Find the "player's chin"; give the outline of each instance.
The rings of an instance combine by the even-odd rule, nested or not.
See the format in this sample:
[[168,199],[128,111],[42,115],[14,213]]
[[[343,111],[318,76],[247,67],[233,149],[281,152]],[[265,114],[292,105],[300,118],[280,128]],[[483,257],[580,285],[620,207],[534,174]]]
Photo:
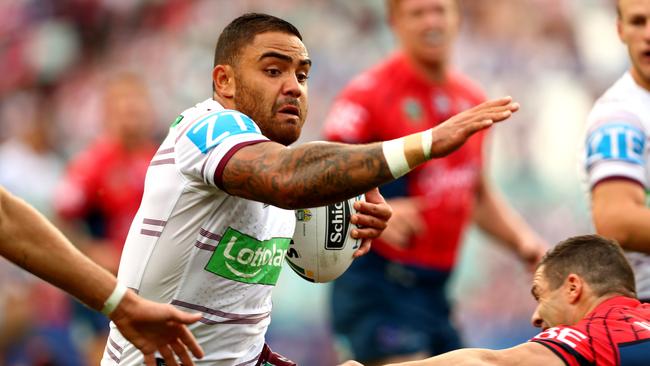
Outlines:
[[288,146],[297,141],[300,136],[301,129],[296,127],[283,125],[281,129],[276,130],[275,136],[268,136],[274,141],[284,145]]
[[276,119],[276,124],[277,137],[275,140],[285,145],[288,145],[296,141],[300,136],[302,128],[303,123],[296,115],[295,118],[282,116]]

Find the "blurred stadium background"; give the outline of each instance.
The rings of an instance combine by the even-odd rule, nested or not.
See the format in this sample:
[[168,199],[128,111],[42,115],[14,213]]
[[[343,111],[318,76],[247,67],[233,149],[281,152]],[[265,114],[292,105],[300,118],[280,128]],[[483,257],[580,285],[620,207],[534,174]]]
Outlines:
[[[28,201],[54,220],[54,189],[68,160],[86,146],[101,130],[101,84],[117,71],[135,72],[145,80],[153,98],[156,136],[161,136],[179,112],[211,95],[210,77],[214,44],[221,29],[233,18],[247,11],[267,12],[291,21],[300,29],[314,63],[310,83],[310,114],[301,141],[319,139],[322,121],[335,95],[350,78],[394,49],[394,41],[385,22],[384,0],[0,0],[0,183]],[[512,121],[493,129],[490,160],[494,182],[511,202],[550,243],[571,235],[591,231],[584,190],[578,170],[584,120],[593,100],[627,68],[625,51],[618,41],[615,30],[614,0],[462,0],[463,28],[454,53],[456,66],[482,83],[491,97],[509,93],[522,103],[522,109]],[[470,230],[449,294],[456,304],[455,318],[468,346],[507,347],[525,340],[535,333],[528,321],[535,302],[529,294],[529,273],[508,253],[493,245],[481,245],[490,239]],[[26,341],[24,337],[43,324],[71,333],[79,355],[92,351],[87,329],[60,299],[62,295],[2,261],[0,265],[0,364],[19,365],[19,352],[47,349],[46,338]],[[286,268],[275,291],[273,321],[267,337],[272,347],[303,365],[333,365],[336,361],[335,347],[328,324],[328,286],[306,283]],[[44,359],[31,364],[49,364]]]

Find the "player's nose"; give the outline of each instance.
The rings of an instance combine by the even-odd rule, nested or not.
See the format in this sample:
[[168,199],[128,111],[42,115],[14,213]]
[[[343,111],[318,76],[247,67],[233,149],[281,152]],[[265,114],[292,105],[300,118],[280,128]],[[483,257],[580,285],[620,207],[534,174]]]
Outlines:
[[539,307],[537,307],[531,317],[531,323],[534,327],[541,328],[543,327],[543,323],[544,323],[543,319],[539,314]]
[[302,86],[298,80],[297,76],[289,76],[283,81],[282,90],[283,94],[291,96],[295,98],[299,98],[302,94]]

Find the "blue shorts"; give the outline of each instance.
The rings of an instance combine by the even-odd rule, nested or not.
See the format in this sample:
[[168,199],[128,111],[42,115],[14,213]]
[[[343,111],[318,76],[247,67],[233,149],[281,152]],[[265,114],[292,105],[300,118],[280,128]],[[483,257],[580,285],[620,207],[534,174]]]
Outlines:
[[450,273],[418,267],[397,264],[389,261],[371,251],[363,257],[356,259],[348,270],[334,282],[331,299],[333,326],[336,337],[351,348],[354,358],[363,363],[382,359],[391,356],[412,354],[418,352],[424,352],[434,355],[461,348],[460,338],[449,320],[450,311],[445,292],[445,287]]

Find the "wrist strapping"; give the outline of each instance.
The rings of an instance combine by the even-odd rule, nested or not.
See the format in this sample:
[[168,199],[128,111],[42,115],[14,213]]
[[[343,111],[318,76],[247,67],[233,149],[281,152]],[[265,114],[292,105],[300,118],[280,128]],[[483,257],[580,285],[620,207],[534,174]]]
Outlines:
[[420,164],[430,159],[432,143],[433,138],[431,129],[425,131],[406,136],[402,138],[383,142],[382,147],[387,164],[394,178],[399,178]]
[[101,311],[104,315],[109,316],[117,307],[125,295],[128,289],[126,286],[118,282],[117,281],[116,287],[104,303],[103,307]]

